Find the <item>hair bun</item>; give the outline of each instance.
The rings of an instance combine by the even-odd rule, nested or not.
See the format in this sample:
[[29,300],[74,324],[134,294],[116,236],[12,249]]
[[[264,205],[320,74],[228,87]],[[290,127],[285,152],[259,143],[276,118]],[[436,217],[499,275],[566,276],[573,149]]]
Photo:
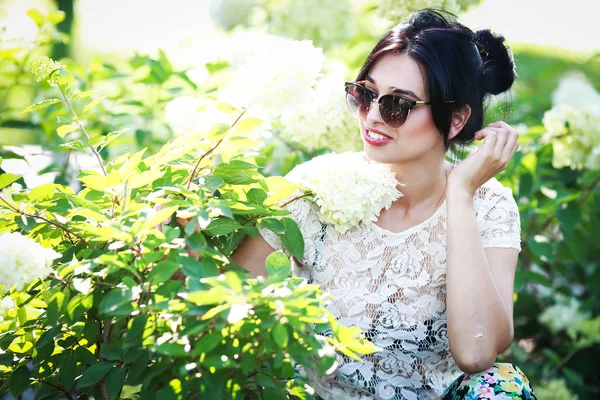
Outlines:
[[483,29],[475,32],[474,40],[480,55],[483,62],[482,81],[485,93],[498,94],[504,92],[511,88],[516,76],[512,54],[504,44],[505,38],[501,35],[495,35],[488,29]]

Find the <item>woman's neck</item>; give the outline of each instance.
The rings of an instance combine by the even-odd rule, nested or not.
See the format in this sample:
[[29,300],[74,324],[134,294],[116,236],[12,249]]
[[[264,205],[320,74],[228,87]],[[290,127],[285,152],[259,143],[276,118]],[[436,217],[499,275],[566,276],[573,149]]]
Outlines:
[[443,157],[434,159],[429,158],[425,158],[400,164],[387,164],[391,171],[396,173],[396,179],[405,186],[400,186],[399,190],[403,193],[403,197],[397,200],[395,205],[408,209],[427,203],[436,202],[436,207],[440,205],[443,199],[446,190],[448,167]]

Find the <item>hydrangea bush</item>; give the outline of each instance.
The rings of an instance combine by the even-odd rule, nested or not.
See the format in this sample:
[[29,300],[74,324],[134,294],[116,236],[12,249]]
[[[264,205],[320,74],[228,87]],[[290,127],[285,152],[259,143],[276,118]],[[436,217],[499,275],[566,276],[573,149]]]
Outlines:
[[[81,91],[81,80],[62,65],[44,57],[33,62],[33,73],[57,97],[42,99],[22,112],[42,115],[55,107],[68,110],[52,127],[70,152],[89,152],[97,164],[92,168],[79,171],[72,186],[54,183],[27,189],[19,175],[7,173],[0,175],[0,223],[1,239],[3,293],[0,308],[0,393],[10,392],[15,398],[31,387],[37,398],[125,398],[134,399],[311,398],[311,390],[297,374],[293,365],[316,365],[322,373],[330,373],[336,366],[336,351],[357,358],[376,349],[360,335],[360,329],[341,326],[324,307],[328,296],[302,279],[290,278],[290,260],[279,251],[267,258],[268,278],[252,279],[228,257],[246,235],[257,236],[257,224],[277,233],[293,255],[300,258],[304,244],[296,223],[276,205],[296,188],[282,179],[262,176],[260,169],[264,162],[259,143],[248,138],[248,134],[264,123],[248,108],[240,109],[215,97],[210,104],[229,116],[228,123],[218,122],[210,126],[194,125],[152,152],[145,148],[106,159],[106,151],[124,132],[120,130],[98,135],[88,132],[86,114],[106,101],[94,91]],[[314,332],[324,328],[333,330],[332,338],[319,338]],[[280,90],[275,82],[270,93],[285,96],[286,90]],[[185,227],[178,225],[178,218],[192,219]]]

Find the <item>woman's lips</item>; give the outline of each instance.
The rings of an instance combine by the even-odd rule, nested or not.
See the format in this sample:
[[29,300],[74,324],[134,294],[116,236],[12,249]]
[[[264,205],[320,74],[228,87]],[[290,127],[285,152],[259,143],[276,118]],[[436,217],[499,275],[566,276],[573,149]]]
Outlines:
[[[376,146],[382,146],[394,140],[390,137],[379,131],[375,130],[373,130],[365,129],[363,136],[364,140],[371,145]],[[384,136],[384,138],[375,138],[370,136],[369,133],[370,132]]]

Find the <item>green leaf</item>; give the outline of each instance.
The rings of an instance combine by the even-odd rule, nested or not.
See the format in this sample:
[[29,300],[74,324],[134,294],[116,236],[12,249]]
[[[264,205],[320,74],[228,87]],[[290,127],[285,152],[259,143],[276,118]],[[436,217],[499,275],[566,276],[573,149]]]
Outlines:
[[83,142],[79,141],[73,141],[67,143],[61,144],[57,147],[61,148],[73,150],[87,151],[89,149]]
[[283,224],[278,220],[274,218],[263,218],[259,220],[259,225],[279,234],[284,234],[285,230]]
[[243,285],[242,281],[238,275],[237,273],[231,271],[224,273],[225,280],[229,286],[234,292],[239,293],[241,294],[243,289]]
[[0,189],[1,189],[11,184],[21,178],[21,176],[16,175],[8,173],[7,173],[0,175]]
[[10,377],[9,385],[11,394],[16,398],[20,396],[31,384],[30,379],[30,371],[26,365],[22,365],[14,371]]
[[63,138],[68,134],[76,131],[79,129],[78,126],[70,124],[66,124],[68,125],[63,125],[57,128],[57,134],[62,138]]
[[281,349],[285,349],[287,347],[289,338],[288,331],[287,329],[284,325],[280,324],[274,327],[272,331],[272,335],[275,342]]
[[217,124],[213,126],[207,136],[207,139],[213,141],[221,139],[227,134],[230,129],[230,125],[223,123],[217,123]]
[[117,397],[121,390],[123,386],[125,379],[125,375],[127,370],[124,368],[116,368],[111,370],[106,379],[106,388],[108,396],[111,399],[117,398]]
[[203,186],[210,190],[212,192],[213,192],[219,188],[224,182],[223,178],[222,178],[218,176],[211,175],[207,175],[203,177],[202,178]]
[[542,285],[549,288],[552,288],[552,284],[550,280],[545,276],[539,273],[534,271],[521,269],[517,269],[516,273],[519,277],[519,280],[523,279],[526,282],[534,282]]
[[90,91],[85,91],[77,93],[72,96],[72,99],[81,98],[85,98],[89,97],[98,92],[97,90],[88,90]]
[[248,131],[256,127],[261,125],[263,122],[261,119],[253,117],[246,117],[240,121],[235,125],[235,129],[236,133],[243,133]]
[[58,292],[53,295],[48,304],[48,307],[46,311],[47,320],[49,325],[51,326],[55,325],[58,321],[59,316],[66,305],[68,300],[63,292]]
[[576,204],[571,202],[572,203],[564,203],[558,207],[557,212],[557,217],[560,223],[563,228],[569,231],[573,231],[580,220],[582,215],[580,206]]
[[82,376],[77,380],[77,389],[88,387],[97,383],[108,374],[108,372],[114,367],[113,363],[107,362],[102,362],[93,365],[83,372]]
[[204,257],[199,261],[191,257],[178,257],[177,260],[182,266],[182,272],[187,276],[195,278],[203,278],[213,276],[219,275],[219,270],[214,260],[208,257]]
[[10,353],[4,353],[0,354],[0,365],[7,367],[8,367],[12,366],[14,355]]
[[22,114],[37,110],[48,106],[54,104],[61,102],[61,100],[56,98],[52,98],[54,99],[47,99],[36,103],[28,107],[22,111],[21,110],[21,114]]
[[51,198],[57,190],[59,190],[64,186],[56,184],[45,184],[35,187],[37,188],[32,189],[28,196],[29,200],[36,202],[41,200],[45,200]]
[[538,235],[533,238],[531,238],[527,241],[527,245],[534,255],[535,255],[541,260],[548,263],[553,263],[553,247],[551,243],[543,236]]
[[204,230],[210,234],[215,236],[228,234],[240,228],[242,226],[238,222],[232,219],[228,218],[217,218],[212,220],[208,226]]
[[199,306],[219,304],[223,302],[227,298],[228,294],[226,289],[222,287],[213,287],[208,290],[198,291],[193,292],[188,295],[187,301]]
[[259,204],[263,204],[266,199],[267,199],[268,195],[264,190],[256,188],[253,188],[248,191],[247,196],[248,201],[251,203]]
[[74,354],[77,360],[85,364],[92,365],[96,363],[98,361],[96,357],[91,351],[84,347],[79,347],[75,348]]
[[304,250],[304,240],[301,232],[296,222],[292,219],[284,217],[282,221],[285,231],[285,235],[279,235],[283,243],[293,256],[300,260],[303,258]]
[[155,351],[158,353],[173,357],[183,357],[188,354],[183,345],[178,343],[166,342],[156,347]]
[[117,361],[122,359],[121,349],[119,343],[104,343],[101,347],[100,355],[106,360],[111,361]]
[[127,288],[116,288],[111,291],[106,295],[102,299],[99,306],[99,314],[113,314],[122,306],[129,303],[132,299],[132,293],[131,289]]
[[148,277],[148,280],[157,285],[162,283],[170,279],[173,274],[179,269],[179,265],[177,263],[169,261],[164,261],[159,263],[153,268]]
[[63,384],[64,388],[70,389],[74,382],[76,376],[77,370],[77,361],[72,351],[69,350],[65,351],[59,364],[59,373],[60,379]]
[[29,8],[26,13],[35,23],[38,27],[41,27],[44,23],[45,19],[43,15],[43,14],[40,13],[40,11],[34,8]]
[[291,271],[291,264],[289,259],[280,249],[279,251],[271,253],[266,260],[266,269],[269,275],[270,276],[275,277],[279,279],[285,279],[290,275]]
[[84,108],[83,113],[85,113],[91,110],[97,106],[105,97],[104,95],[93,100]]
[[148,230],[159,225],[164,222],[170,217],[172,216],[175,211],[180,207],[178,206],[174,206],[172,207],[167,207],[159,210],[152,216],[146,220],[140,229],[143,232]]

